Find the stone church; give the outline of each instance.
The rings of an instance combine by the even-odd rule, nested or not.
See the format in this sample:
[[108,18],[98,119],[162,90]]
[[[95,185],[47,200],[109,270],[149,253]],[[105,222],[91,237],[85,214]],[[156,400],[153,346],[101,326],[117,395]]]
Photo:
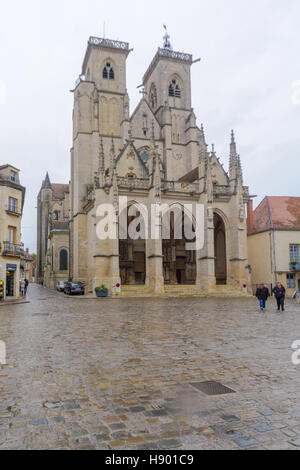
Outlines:
[[[162,47],[158,49],[143,78],[141,100],[131,115],[129,109],[129,98],[126,87],[126,60],[130,52],[129,43],[94,37],[89,39],[81,73],[74,90],[73,129],[73,143],[71,151],[71,179],[64,205],[69,211],[59,223],[68,222],[68,236],[64,238],[63,245],[68,254],[68,278],[86,283],[87,291],[92,293],[97,286],[105,283],[112,293],[117,282],[121,282],[123,291],[128,290],[152,293],[176,292],[213,293],[221,289],[240,292],[244,283],[250,287],[250,269],[247,259],[247,230],[245,206],[249,199],[249,188],[243,185],[242,169],[233,131],[231,135],[229,173],[225,171],[213,147],[209,152],[202,124],[199,128],[192,106],[191,87],[191,67],[194,62],[192,55],[173,51],[167,33]],[[100,240],[96,235],[97,209],[101,204],[113,204],[120,218],[119,196],[127,196],[126,220],[130,223],[129,208],[134,204],[141,204],[150,210],[151,205],[159,203],[182,207],[186,204],[203,204],[205,212],[204,229],[205,237],[203,249],[187,252],[185,241],[174,238],[175,211],[170,219],[171,237],[164,240],[162,235],[157,239]],[[45,239],[37,250],[44,250],[44,260],[40,265],[40,277],[52,277],[51,287],[62,274],[59,264],[61,245],[51,245],[51,237],[57,233],[47,229],[47,235],[40,227],[38,237]],[[39,218],[41,224],[44,212],[40,205]],[[44,187],[40,193],[40,200],[44,192],[51,190]],[[44,181],[43,186],[52,185]]]

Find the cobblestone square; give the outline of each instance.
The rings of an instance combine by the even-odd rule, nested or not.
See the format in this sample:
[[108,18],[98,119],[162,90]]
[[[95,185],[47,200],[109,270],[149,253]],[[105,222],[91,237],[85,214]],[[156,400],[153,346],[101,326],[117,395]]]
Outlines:
[[[300,367],[292,364],[292,343],[300,338],[300,306],[288,300],[285,314],[278,313],[274,298],[269,301],[266,313],[260,313],[255,298],[141,298],[95,299],[71,298],[31,284],[29,292],[30,303],[0,307],[0,340],[5,341],[7,350],[7,365],[0,367],[0,449],[265,449],[300,449]],[[193,385],[206,381],[215,381],[235,391],[231,394],[212,396],[206,395]]]

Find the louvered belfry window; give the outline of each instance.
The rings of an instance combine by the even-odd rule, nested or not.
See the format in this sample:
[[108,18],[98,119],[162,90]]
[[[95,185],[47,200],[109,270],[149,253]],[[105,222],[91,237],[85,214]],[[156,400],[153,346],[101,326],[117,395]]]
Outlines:
[[103,70],[103,79],[114,80],[115,76],[113,68],[110,62],[107,62]]
[[181,96],[181,91],[179,86],[176,80],[177,79],[173,79],[169,85],[169,96],[174,97],[180,98]]

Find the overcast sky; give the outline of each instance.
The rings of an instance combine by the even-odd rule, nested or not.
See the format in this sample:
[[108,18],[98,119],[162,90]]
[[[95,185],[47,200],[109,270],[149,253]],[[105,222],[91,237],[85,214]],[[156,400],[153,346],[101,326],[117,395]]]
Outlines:
[[[105,21],[106,37],[128,41],[134,50],[127,60],[127,87],[130,95],[132,112],[140,97],[137,88],[158,47],[162,45],[163,23],[167,24],[174,50],[192,53],[195,59],[201,57],[201,62],[192,66],[192,99],[199,126],[203,122],[208,143],[214,143],[218,154],[227,169],[231,128],[235,129],[238,148],[243,163],[245,184],[249,185],[251,194],[258,195],[255,205],[266,195],[286,195],[299,196],[300,156],[300,93],[293,98],[292,84],[300,80],[300,0],[152,0],[148,2],[141,0],[105,0],[54,0],[50,2],[34,0],[7,2],[1,0],[0,29],[0,164],[10,163],[21,169],[21,182],[27,189],[23,223],[23,241],[31,251],[36,252],[36,198],[47,169],[52,182],[69,183],[70,148],[72,143],[72,95],[70,91],[80,72],[89,35],[103,36],[103,25]],[[6,89],[6,100],[3,96],[4,85]]]

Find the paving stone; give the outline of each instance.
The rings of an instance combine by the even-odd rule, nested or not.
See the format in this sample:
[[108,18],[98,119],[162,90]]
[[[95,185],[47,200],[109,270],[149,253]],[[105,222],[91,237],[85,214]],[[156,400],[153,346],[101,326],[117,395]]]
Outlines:
[[113,430],[117,430],[126,429],[126,425],[123,423],[112,423],[111,425],[110,423],[110,428]]
[[258,425],[253,427],[257,432],[262,433],[268,432],[272,430],[272,427],[271,427],[267,425]]
[[40,418],[42,419],[38,419],[29,421],[29,424],[35,426],[47,425],[48,423],[48,421],[44,418]]
[[96,435],[95,438],[97,442],[110,441],[111,439],[109,434],[98,434],[100,435]]
[[150,443],[141,444],[137,446],[137,450],[160,450],[159,444],[156,442],[148,442]]
[[179,448],[181,445],[181,441],[176,439],[164,439],[160,441],[158,441],[158,445],[160,449],[168,449]]
[[251,438],[244,437],[240,437],[235,439],[234,440],[234,441],[238,446],[243,448],[247,448],[251,447],[259,445],[258,444],[258,443],[255,439]]
[[240,420],[240,418],[236,416],[232,415],[222,415],[221,418],[225,421],[230,423],[233,422],[239,422]]
[[267,410],[263,410],[259,411],[259,415],[260,414],[264,416],[270,416],[274,415],[274,411],[266,409]]
[[167,416],[168,414],[166,410],[154,410],[150,412],[151,415],[157,417]]
[[138,406],[134,407],[130,407],[129,410],[130,412],[137,413],[145,411],[145,408],[141,406]]

